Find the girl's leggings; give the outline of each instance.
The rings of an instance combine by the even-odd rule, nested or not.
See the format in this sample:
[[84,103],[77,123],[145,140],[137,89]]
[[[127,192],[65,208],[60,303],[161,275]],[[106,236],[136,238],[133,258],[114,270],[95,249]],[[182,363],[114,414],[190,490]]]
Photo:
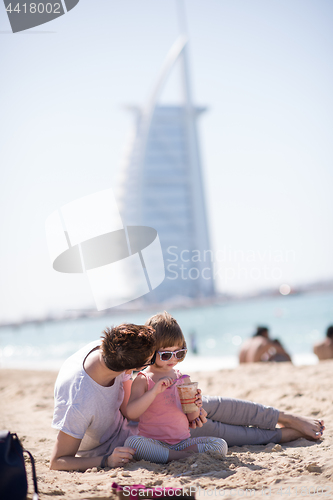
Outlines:
[[131,436],[127,438],[124,444],[125,447],[130,447],[136,449],[134,457],[137,460],[145,460],[156,463],[167,463],[169,455],[169,450],[181,451],[192,445],[196,444],[198,447],[198,452],[201,453],[208,451],[215,451],[219,453],[223,456],[226,456],[228,448],[226,441],[220,438],[210,437],[205,437],[189,438],[172,445],[164,442],[141,436],[135,435],[137,436]]

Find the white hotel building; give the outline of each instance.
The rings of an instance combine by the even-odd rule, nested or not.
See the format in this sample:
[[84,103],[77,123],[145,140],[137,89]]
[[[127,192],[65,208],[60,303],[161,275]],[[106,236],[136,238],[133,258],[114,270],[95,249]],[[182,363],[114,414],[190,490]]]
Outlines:
[[[148,105],[142,108],[131,107],[136,117],[135,131],[124,164],[122,165],[117,199],[120,212],[125,225],[151,226],[158,231],[164,258],[166,276],[162,284],[145,296],[148,301],[154,303],[183,298],[197,299],[214,295],[213,265],[208,256],[207,252],[210,248],[197,129],[196,122],[199,116],[206,109],[193,106],[191,97],[187,55],[187,39],[181,36],[170,50]],[[180,105],[159,105],[159,98],[165,84],[177,61],[181,64],[181,81],[183,101]],[[127,276],[132,281],[135,288],[135,276]]]

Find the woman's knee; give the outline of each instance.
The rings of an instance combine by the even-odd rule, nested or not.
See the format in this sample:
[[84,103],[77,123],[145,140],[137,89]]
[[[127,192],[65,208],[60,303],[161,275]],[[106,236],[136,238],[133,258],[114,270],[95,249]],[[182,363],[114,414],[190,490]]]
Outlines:
[[203,408],[207,411],[208,414],[216,412],[222,402],[222,398],[217,396],[202,396],[202,404]]

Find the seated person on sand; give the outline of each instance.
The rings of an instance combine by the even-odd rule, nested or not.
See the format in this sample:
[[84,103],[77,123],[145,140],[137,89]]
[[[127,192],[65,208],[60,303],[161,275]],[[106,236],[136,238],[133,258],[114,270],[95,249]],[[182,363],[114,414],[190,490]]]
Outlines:
[[269,332],[267,327],[259,326],[254,336],[243,343],[239,356],[239,362],[242,363],[261,362],[274,361],[278,362],[291,361],[289,354],[285,350],[278,339],[272,340],[269,337]]
[[[167,331],[171,328],[181,329],[178,324],[167,312],[151,317],[144,326],[125,324],[105,330],[102,340],[98,340],[87,345],[74,354],[62,365],[55,386],[55,406],[52,426],[58,431],[50,462],[50,468],[57,470],[84,470],[94,467],[120,467],[132,460],[136,450],[130,447],[124,446],[126,439],[138,433],[137,425],[129,425],[127,418],[127,405],[131,390],[131,373],[133,369],[141,369],[154,363],[156,341],[155,331]],[[191,437],[209,436],[224,439],[230,446],[287,442],[303,437],[313,440],[319,440],[325,427],[323,421],[312,418],[300,417],[252,402],[219,397],[202,396],[202,406],[199,416],[189,424]],[[195,400],[200,401],[199,389]]]
[[326,337],[323,341],[319,342],[314,345],[313,350],[314,354],[316,354],[319,360],[322,360],[333,359],[333,325],[329,326],[326,333]]
[[169,324],[169,328],[156,329],[155,334],[157,342],[155,363],[139,373],[132,384],[131,395],[127,407],[127,416],[134,420],[139,419],[138,430],[138,435],[127,438],[124,445],[137,450],[133,459],[144,460],[159,463],[164,463],[185,458],[194,453],[203,453],[207,451],[215,451],[226,457],[228,446],[224,439],[213,437],[190,437],[189,423],[199,417],[202,404],[201,396],[194,401],[188,401],[194,403],[192,412],[185,414],[182,408],[181,402],[177,387],[191,382],[189,375],[182,375],[176,366],[185,359],[187,348],[185,338],[177,322]]

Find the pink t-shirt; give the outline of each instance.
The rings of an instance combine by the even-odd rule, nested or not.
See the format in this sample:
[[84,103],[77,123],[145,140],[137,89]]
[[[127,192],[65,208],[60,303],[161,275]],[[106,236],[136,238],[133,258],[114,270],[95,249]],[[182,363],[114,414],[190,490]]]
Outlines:
[[[138,428],[139,435],[165,442],[169,444],[175,444],[190,437],[189,422],[182,410],[176,384],[158,394],[153,402],[148,408],[140,417]],[[149,390],[154,387],[155,383],[148,374],[141,372],[146,378]]]

